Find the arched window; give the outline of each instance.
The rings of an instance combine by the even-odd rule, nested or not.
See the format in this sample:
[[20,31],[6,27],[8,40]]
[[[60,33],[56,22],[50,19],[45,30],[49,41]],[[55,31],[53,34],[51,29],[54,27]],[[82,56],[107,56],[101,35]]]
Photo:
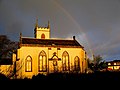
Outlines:
[[45,39],[45,34],[42,34],[41,37],[41,39]]
[[47,70],[47,56],[45,52],[45,51],[42,50],[39,55],[38,63],[38,67],[39,71],[44,72],[48,71]]
[[28,72],[32,72],[32,60],[31,56],[27,56],[26,60],[25,61],[25,71]]
[[62,65],[63,71],[69,71],[70,69],[70,68],[69,55],[67,51],[64,51],[62,55]]
[[74,59],[74,70],[76,71],[80,71],[80,60],[78,56],[77,55]]

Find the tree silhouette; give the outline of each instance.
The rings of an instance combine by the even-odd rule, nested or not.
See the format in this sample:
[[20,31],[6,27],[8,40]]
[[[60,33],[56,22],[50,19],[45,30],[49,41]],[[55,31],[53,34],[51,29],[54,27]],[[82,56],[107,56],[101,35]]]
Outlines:
[[97,71],[101,69],[102,67],[103,69],[103,65],[105,68],[105,63],[102,62],[103,58],[99,55],[95,55],[97,56],[93,55],[93,60],[88,59],[88,68],[89,68],[94,71]]
[[95,70],[99,70],[100,69],[99,66],[100,62],[103,60],[101,56],[99,55],[95,56],[93,56],[94,60],[94,68]]
[[0,60],[5,59],[3,58],[7,58],[11,59],[12,58],[12,54],[14,50],[17,50],[18,46],[18,42],[11,41],[6,35],[0,35]]
[[17,51],[18,47],[18,42],[12,41],[5,35],[0,35],[0,66],[1,66],[0,69],[2,69],[1,68],[3,65],[8,65],[5,67],[8,67],[4,70],[0,70],[1,73],[5,73],[7,77],[11,77],[13,75],[14,69],[14,63],[12,59],[13,52],[14,53]]

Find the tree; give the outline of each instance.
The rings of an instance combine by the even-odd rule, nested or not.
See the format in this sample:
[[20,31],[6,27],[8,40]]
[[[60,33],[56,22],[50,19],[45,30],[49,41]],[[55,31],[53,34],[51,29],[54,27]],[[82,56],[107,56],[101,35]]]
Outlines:
[[108,68],[107,67],[107,63],[105,61],[101,61],[103,62],[100,62],[99,67],[101,70],[104,69]]
[[0,66],[5,65],[10,65],[7,71],[7,69],[5,70],[1,70],[1,66],[0,68],[0,72],[3,73],[11,72],[10,73],[11,77],[13,75],[11,74],[15,74],[13,73],[14,71],[14,63],[12,59],[13,52],[14,54],[17,50],[18,46],[18,42],[11,41],[6,35],[0,35]]
[[13,65],[9,66],[8,70],[6,71],[8,72],[7,76],[8,78],[12,78],[16,79],[18,75],[17,72],[18,74],[19,70],[21,70],[21,69],[24,64],[24,62],[21,62],[21,65],[20,62],[16,62],[16,60]]
[[95,56],[93,56],[94,60],[94,68],[95,70],[99,70],[100,69],[99,65],[102,60],[103,60],[101,56],[99,55]]
[[12,55],[13,51],[17,50],[18,46],[18,42],[11,41],[6,35],[0,35],[0,60],[7,58],[8,60],[8,58],[11,59],[12,57]]
[[103,60],[101,56],[99,55],[95,56],[93,55],[94,60],[94,64],[96,65],[100,65],[98,64]]
[[[101,65],[102,65],[104,64],[100,62],[103,60],[101,56],[99,55],[95,55],[97,56],[93,55],[93,60],[88,59],[88,66],[91,70],[96,71],[100,69]],[[90,61],[91,61],[91,62],[90,63]]]
[[92,59],[91,61],[88,57],[87,61],[88,63],[88,68],[92,70],[93,72],[94,70],[94,64]]

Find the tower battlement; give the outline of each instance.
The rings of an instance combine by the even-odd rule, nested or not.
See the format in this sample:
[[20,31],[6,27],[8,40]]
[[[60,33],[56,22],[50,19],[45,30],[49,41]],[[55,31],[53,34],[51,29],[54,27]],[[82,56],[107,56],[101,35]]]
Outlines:
[[35,38],[44,39],[50,39],[50,25],[48,20],[48,26],[46,27],[39,27],[38,24],[38,20],[37,18],[35,27],[34,32],[34,36]]
[[48,29],[49,31],[49,28],[47,27],[37,27],[37,30],[47,30]]

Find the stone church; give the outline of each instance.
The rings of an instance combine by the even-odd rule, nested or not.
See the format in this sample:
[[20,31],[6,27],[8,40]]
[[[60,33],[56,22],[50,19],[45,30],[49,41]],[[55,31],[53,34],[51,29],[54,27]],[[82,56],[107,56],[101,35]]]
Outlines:
[[42,27],[38,25],[38,21],[37,19],[36,24],[34,30],[34,37],[23,37],[21,33],[20,32],[19,47],[14,55],[13,53],[13,63],[15,67],[16,75],[17,78],[32,78],[33,75],[43,74],[46,75],[50,73],[54,73],[58,72],[65,73],[85,73],[85,72],[87,68],[86,51],[85,51],[83,46],[76,40],[75,36],[70,40],[67,39],[51,38],[50,33],[51,33],[49,20],[48,23],[49,24],[45,27]]

